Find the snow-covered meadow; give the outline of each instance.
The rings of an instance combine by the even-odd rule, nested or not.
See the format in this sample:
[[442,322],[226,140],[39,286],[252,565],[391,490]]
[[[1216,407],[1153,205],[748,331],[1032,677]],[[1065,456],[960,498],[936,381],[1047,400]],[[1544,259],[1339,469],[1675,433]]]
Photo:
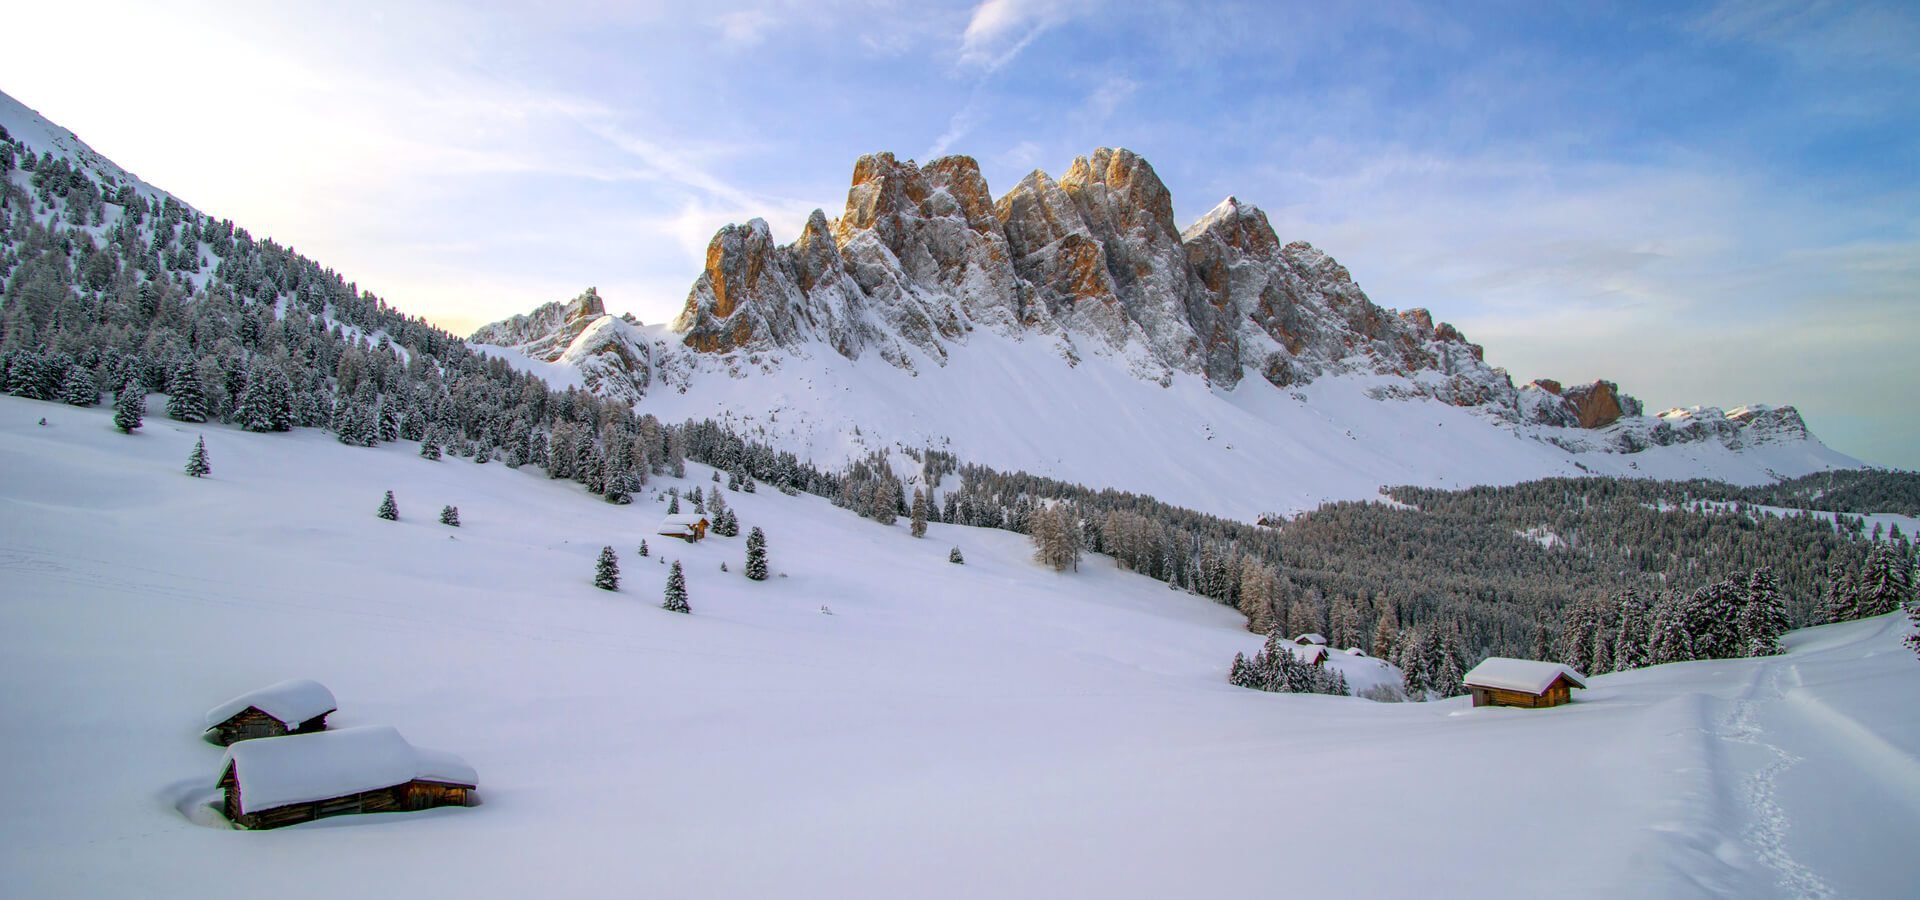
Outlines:
[[[650,534],[663,509],[648,492],[630,507],[610,506],[536,471],[415,457],[411,443],[352,449],[315,430],[268,436],[173,422],[154,412],[135,436],[111,431],[108,412],[0,397],[0,760],[0,896],[199,896],[245,882],[293,897],[342,895],[817,897],[1155,897],[1315,891],[1372,896],[1901,896],[1915,885],[1901,852],[1920,821],[1920,664],[1897,641],[1909,628],[1897,616],[1797,632],[1780,659],[1691,663],[1598,677],[1565,708],[1529,711],[1257,693],[1224,683],[1231,655],[1260,646],[1233,611],[1087,557],[1077,574],[1041,569],[1019,535],[936,524],[919,540],[804,496],[728,493],[744,527],[766,530],[774,577],[743,579],[744,536],[689,545]],[[341,703],[332,725],[393,724],[414,744],[456,752],[479,771],[481,806],[337,818],[262,833],[225,830],[204,806],[222,751],[198,739],[207,709],[247,689],[298,676],[325,682]],[[667,559],[685,564],[693,615],[659,610]],[[621,553],[621,591],[592,588],[593,559],[609,543]],[[214,473],[196,481],[179,471],[197,435],[205,433]],[[387,489],[399,500],[398,523],[373,515]],[[436,524],[444,504],[459,506],[462,528]],[[714,486],[693,464],[682,488]]]

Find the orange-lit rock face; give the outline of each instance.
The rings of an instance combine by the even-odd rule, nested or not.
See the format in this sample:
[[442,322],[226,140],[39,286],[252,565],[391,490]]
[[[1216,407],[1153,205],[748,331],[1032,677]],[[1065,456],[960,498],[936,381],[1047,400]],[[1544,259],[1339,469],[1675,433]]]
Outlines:
[[1591,384],[1568,389],[1562,394],[1572,406],[1582,428],[1599,428],[1611,424],[1621,418],[1623,411],[1616,384],[1601,380]]
[[894,365],[910,366],[910,346],[939,363],[968,332],[981,327],[1007,334],[1035,331],[1061,335],[1067,353],[1125,351],[1137,375],[1161,380],[1181,371],[1230,388],[1251,371],[1276,384],[1301,384],[1332,371],[1413,373],[1431,369],[1468,377],[1457,390],[1428,379],[1420,390],[1450,402],[1513,402],[1513,385],[1478,362],[1479,349],[1422,309],[1398,313],[1373,304],[1345,268],[1306,242],[1282,243],[1262,211],[1229,198],[1183,234],[1176,227],[1170,193],[1147,161],[1124,149],[1102,148],[1075,160],[1058,182],[1037,170],[995,201],[975,159],[951,155],[920,165],[885,152],[863,156],[854,164],[843,215],[831,222],[817,210],[788,247],[773,246],[764,223],[724,229],[709,248],[707,265],[676,325],[690,349],[712,352],[792,346],[823,339],[851,359],[872,347]]

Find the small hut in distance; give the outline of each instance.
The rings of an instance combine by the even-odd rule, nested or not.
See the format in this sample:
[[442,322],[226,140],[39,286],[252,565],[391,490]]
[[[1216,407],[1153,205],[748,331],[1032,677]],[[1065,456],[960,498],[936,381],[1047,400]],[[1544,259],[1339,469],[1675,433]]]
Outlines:
[[660,535],[681,538],[690,543],[695,543],[704,538],[710,523],[705,516],[698,514],[670,514],[665,516],[657,532]]
[[1576,687],[1585,689],[1584,676],[1567,666],[1556,663],[1495,657],[1489,657],[1463,676],[1463,684],[1470,689],[1475,707],[1491,705],[1537,708],[1552,707],[1570,702],[1570,689]]
[[223,811],[233,823],[249,829],[273,828],[341,814],[420,810],[434,807],[471,805],[478,780],[474,769],[454,755],[413,747],[392,726],[362,726],[332,731],[245,741],[230,746],[222,760],[217,786],[224,790]]
[[222,746],[252,739],[323,731],[326,727],[325,717],[337,709],[335,698],[324,685],[306,678],[281,682],[237,696],[209,711],[205,718],[207,739]]
[[1309,632],[1301,634],[1294,639],[1294,643],[1301,646],[1318,645],[1327,645],[1328,641],[1324,636],[1318,633]]

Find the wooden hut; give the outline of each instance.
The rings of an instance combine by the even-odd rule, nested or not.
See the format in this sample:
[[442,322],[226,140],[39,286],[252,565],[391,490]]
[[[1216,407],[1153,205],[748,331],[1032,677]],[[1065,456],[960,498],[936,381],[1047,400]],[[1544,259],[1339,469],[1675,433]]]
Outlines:
[[325,686],[311,680],[297,679],[282,682],[238,696],[210,710],[205,716],[207,739],[225,746],[244,740],[323,731],[326,726],[325,717],[337,709],[334,697]]
[[331,731],[245,741],[230,746],[223,759],[217,784],[224,792],[223,811],[232,822],[249,829],[273,828],[340,814],[417,810],[450,805],[470,805],[477,787],[477,773],[462,760],[449,754],[412,747],[392,726],[364,726]]
[[1471,691],[1474,707],[1496,705],[1529,708],[1552,707],[1570,702],[1570,688],[1585,689],[1584,676],[1563,664],[1519,659],[1492,657],[1481,662],[1463,677],[1463,682]]
[[1325,646],[1309,644],[1297,646],[1291,650],[1296,659],[1306,664],[1316,666],[1324,666],[1328,656],[1328,650]]
[[710,523],[706,517],[698,514],[670,514],[664,518],[657,532],[659,535],[682,538],[689,543],[694,543],[704,538]]
[[1324,636],[1318,633],[1305,633],[1295,637],[1294,642],[1298,645],[1304,646],[1311,645],[1326,645],[1328,642]]

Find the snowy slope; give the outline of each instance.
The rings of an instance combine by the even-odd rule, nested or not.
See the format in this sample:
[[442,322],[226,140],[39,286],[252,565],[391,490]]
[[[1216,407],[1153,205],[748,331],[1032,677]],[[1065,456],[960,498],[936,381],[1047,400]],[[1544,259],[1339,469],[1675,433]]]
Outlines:
[[[348,449],[317,430],[264,436],[155,418],[136,436],[114,434],[105,411],[0,397],[0,603],[0,759],[0,896],[201,896],[231,878],[296,898],[364,893],[477,896],[921,897],[1220,896],[1292,892],[1365,896],[1901,896],[1913,886],[1900,851],[1920,823],[1920,665],[1897,642],[1906,624],[1890,617],[1796,633],[1779,659],[1692,663],[1597,677],[1571,706],[1539,712],[1256,693],[1225,685],[1226,664],[1259,644],[1231,611],[1089,559],[1078,574],[1041,570],[1018,535],[935,524],[921,541],[802,496],[728,494],[744,525],[766,529],[775,577],[757,585],[739,577],[743,538],[687,545],[649,535],[660,505],[610,506],[530,470],[416,458],[407,444]],[[479,771],[480,807],[343,818],[267,832],[223,831],[203,806],[221,751],[198,740],[202,712],[225,697],[288,677],[317,678],[339,698],[335,725],[394,724],[413,743],[458,753]],[[659,611],[664,557],[686,563],[693,616]],[[593,557],[609,542],[622,551],[623,590],[607,594],[589,586]],[[194,481],[178,471],[196,434],[206,434],[214,475]],[[383,490],[395,490],[403,518],[385,523],[372,514]],[[459,505],[464,528],[432,524],[440,504]]]
[[119,182],[132,185],[140,196],[155,199],[165,198],[172,195],[147,183],[94,150],[72,132],[52,122],[4,92],[0,92],[0,127],[4,127],[14,140],[21,141],[39,152],[47,152],[67,159]]
[[[1018,340],[985,330],[973,332],[943,365],[922,364],[907,372],[872,355],[851,361],[826,349],[749,358],[674,352],[677,335],[660,325],[637,329],[653,345],[664,370],[636,409],[668,421],[712,417],[727,419],[737,430],[831,467],[869,450],[897,446],[948,449],[968,461],[1152,495],[1164,501],[1248,521],[1263,512],[1294,513],[1330,500],[1375,498],[1381,485],[1463,486],[1514,483],[1548,476],[1589,474],[1668,478],[1712,477],[1747,485],[1862,463],[1808,438],[1732,449],[1713,440],[1649,447],[1639,453],[1571,452],[1559,444],[1591,440],[1592,431],[1510,423],[1482,408],[1460,407],[1426,398],[1379,400],[1372,395],[1406,382],[1402,377],[1364,374],[1332,375],[1286,391],[1251,382],[1227,392],[1177,372],[1166,387],[1136,377],[1124,360],[1095,355],[1069,364],[1045,338]],[[545,376],[568,371],[502,348],[475,344],[475,350]]]

